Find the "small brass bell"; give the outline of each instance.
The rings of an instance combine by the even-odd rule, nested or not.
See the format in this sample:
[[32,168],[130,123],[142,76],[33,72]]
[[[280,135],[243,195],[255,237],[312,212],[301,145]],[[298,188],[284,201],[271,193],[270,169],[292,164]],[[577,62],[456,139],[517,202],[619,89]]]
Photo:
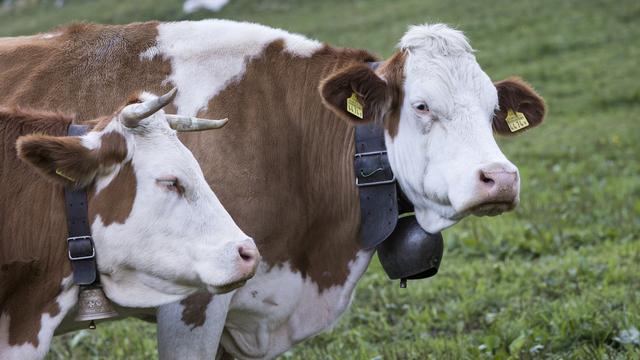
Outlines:
[[118,316],[118,314],[107,297],[105,295],[101,287],[91,287],[87,288],[81,288],[79,295],[78,308],[78,313],[74,321],[90,321],[89,329],[95,329],[95,325],[94,320],[109,318]]

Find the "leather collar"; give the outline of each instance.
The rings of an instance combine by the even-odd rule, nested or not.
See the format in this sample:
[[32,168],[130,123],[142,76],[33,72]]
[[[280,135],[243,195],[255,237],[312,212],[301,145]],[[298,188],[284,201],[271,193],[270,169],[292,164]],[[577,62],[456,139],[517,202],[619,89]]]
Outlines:
[[[88,206],[86,189],[78,189],[70,185],[64,189],[68,236],[67,240],[68,248],[68,256],[72,266],[73,272],[73,280],[75,284],[84,286],[95,285],[99,283],[97,272],[96,253],[95,248],[91,234],[90,225],[88,217]],[[79,136],[84,134],[88,131],[88,126],[71,124],[68,129],[68,136]]]

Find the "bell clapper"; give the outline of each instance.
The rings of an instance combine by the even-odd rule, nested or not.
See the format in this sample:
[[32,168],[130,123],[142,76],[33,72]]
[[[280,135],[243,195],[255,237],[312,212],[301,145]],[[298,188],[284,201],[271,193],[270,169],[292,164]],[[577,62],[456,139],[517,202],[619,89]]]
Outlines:
[[406,278],[402,278],[400,281],[400,288],[406,288],[407,286],[407,280]]
[[89,329],[91,330],[95,330],[96,328],[96,326],[94,320],[91,320],[89,324]]

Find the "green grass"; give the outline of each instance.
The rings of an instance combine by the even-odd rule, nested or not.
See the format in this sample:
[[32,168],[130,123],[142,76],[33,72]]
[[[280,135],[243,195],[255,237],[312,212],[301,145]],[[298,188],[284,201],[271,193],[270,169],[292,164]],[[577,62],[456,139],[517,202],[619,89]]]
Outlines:
[[[410,282],[406,290],[387,280],[376,260],[361,281],[351,308],[334,329],[301,344],[283,356],[294,359],[463,359],[467,358],[640,359],[640,346],[618,341],[621,330],[640,327],[640,94],[640,1],[474,1],[420,0],[394,1],[332,0],[234,0],[217,17],[254,21],[299,32],[336,45],[366,48],[387,57],[409,24],[438,21],[450,23],[464,30],[476,49],[479,62],[494,80],[516,73],[532,83],[547,99],[550,111],[545,125],[518,138],[500,140],[504,152],[522,170],[521,206],[515,212],[496,218],[469,218],[445,232],[446,252],[439,275],[428,280]],[[203,12],[188,17],[180,11],[180,1],[139,0],[126,2],[69,0],[63,9],[35,7],[0,14],[0,35],[30,34],[75,20],[121,23],[151,19],[168,20],[209,17]],[[144,359],[156,357],[155,327],[132,319],[103,326],[96,332],[85,331],[56,338],[50,358],[84,358]]]

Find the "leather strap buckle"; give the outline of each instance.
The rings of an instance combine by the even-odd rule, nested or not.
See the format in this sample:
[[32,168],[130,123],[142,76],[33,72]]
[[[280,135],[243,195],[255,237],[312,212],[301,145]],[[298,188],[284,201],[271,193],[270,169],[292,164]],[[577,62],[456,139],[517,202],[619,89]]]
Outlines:
[[[67,238],[68,250],[68,258],[72,261],[91,259],[95,258],[96,254],[94,244],[91,236],[78,236],[76,237],[71,237]],[[90,254],[88,254],[88,249],[92,250]]]
[[[355,167],[359,170],[356,176],[356,186],[361,187],[389,184],[396,181],[395,175],[389,165],[386,149],[380,151],[376,151],[361,153],[356,153],[354,157]],[[369,157],[379,156],[377,162]]]

